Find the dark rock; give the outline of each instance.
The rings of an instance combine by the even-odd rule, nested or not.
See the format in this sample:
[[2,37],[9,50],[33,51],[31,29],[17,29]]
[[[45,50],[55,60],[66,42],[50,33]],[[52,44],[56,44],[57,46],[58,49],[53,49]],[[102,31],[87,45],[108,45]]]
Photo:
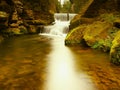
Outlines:
[[6,29],[8,26],[8,22],[7,24],[8,20],[8,14],[6,12],[0,11],[0,29]]

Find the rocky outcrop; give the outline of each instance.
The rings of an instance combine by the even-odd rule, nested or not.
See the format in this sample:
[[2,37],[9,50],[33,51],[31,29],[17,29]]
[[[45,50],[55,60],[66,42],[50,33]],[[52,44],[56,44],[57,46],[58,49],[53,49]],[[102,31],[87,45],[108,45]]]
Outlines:
[[[120,15],[119,17],[120,12],[119,8],[120,2],[119,0],[86,0],[85,3],[78,3],[79,0],[70,0],[72,3],[74,7],[73,8],[74,11],[75,7],[78,9],[78,15],[74,17],[70,24],[70,31],[67,36],[65,40],[65,44],[67,45],[71,45],[75,44],[82,45],[86,44],[88,46],[92,48],[102,50],[102,51],[110,53],[110,58],[112,63],[114,63],[118,65],[120,65],[120,61],[119,48],[120,44],[119,40],[120,20]],[[80,6],[76,6],[79,4],[80,4]],[[81,0],[81,2],[83,1],[85,0]],[[83,8],[85,9],[82,9]]]
[[7,37],[15,35],[28,34],[32,34],[39,33],[43,25],[47,25],[52,23],[54,20],[54,13],[56,10],[56,6],[57,0],[28,0],[30,1],[26,0],[0,0],[0,36],[5,37]]

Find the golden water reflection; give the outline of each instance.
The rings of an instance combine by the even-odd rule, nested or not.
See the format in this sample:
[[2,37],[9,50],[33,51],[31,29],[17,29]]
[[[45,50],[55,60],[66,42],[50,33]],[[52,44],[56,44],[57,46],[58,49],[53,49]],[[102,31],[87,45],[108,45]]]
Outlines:
[[96,90],[94,85],[93,85],[91,80],[90,79],[86,74],[81,71],[82,72],[77,72],[76,68],[75,67],[75,61],[76,61],[74,57],[74,53],[73,55],[72,53],[68,47],[64,46],[64,40],[60,38],[60,39],[58,38],[54,40],[53,39],[52,45],[53,43],[52,51],[49,55],[48,58],[49,62],[48,63],[48,70],[47,81],[46,90]]

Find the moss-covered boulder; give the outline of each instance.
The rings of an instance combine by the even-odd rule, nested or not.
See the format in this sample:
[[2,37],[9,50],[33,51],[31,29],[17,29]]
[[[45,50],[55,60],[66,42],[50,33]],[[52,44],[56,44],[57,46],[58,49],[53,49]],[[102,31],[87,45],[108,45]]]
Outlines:
[[96,49],[104,49],[102,50],[106,51],[110,50],[112,39],[110,35],[110,31],[112,27],[112,25],[110,23],[97,21],[98,22],[94,22],[93,24],[87,26],[86,31],[84,35],[84,37],[83,37],[87,44],[89,46]]
[[82,26],[77,27],[70,31],[67,35],[65,39],[65,45],[78,45],[83,44],[84,39],[83,41],[83,39],[84,31],[86,27],[87,26],[82,25]]
[[118,31],[115,36],[114,40],[112,42],[112,46],[110,52],[110,58],[111,62],[117,65],[120,65],[120,31]]
[[68,34],[65,40],[65,44],[68,45],[73,45],[77,44],[82,45],[86,44],[92,48],[101,50],[105,52],[109,52],[112,45],[112,42],[115,36],[115,33],[119,31],[119,29],[115,27],[114,26],[114,25],[109,22],[105,21],[97,21],[89,25],[87,24],[83,24],[71,30]]

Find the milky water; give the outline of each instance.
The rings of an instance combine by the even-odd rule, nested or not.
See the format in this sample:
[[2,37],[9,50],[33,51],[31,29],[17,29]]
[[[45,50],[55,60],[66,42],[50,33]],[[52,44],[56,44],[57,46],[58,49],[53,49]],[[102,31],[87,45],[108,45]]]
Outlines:
[[65,46],[64,41],[65,37],[69,30],[69,25],[70,21],[73,17],[76,14],[71,14],[70,17],[69,21],[66,20],[67,16],[67,14],[55,14],[55,20],[54,25],[46,26],[44,28],[44,32],[42,33],[40,33],[40,35],[49,36],[47,37],[52,37],[53,39],[51,43],[52,47],[52,50],[50,54],[49,54],[47,58],[48,60],[48,70],[47,81],[45,86],[45,90],[96,90],[94,85],[93,85],[91,80],[90,79],[86,74],[81,71],[80,73],[76,72],[75,61],[76,59],[74,55],[69,49],[69,48]]

